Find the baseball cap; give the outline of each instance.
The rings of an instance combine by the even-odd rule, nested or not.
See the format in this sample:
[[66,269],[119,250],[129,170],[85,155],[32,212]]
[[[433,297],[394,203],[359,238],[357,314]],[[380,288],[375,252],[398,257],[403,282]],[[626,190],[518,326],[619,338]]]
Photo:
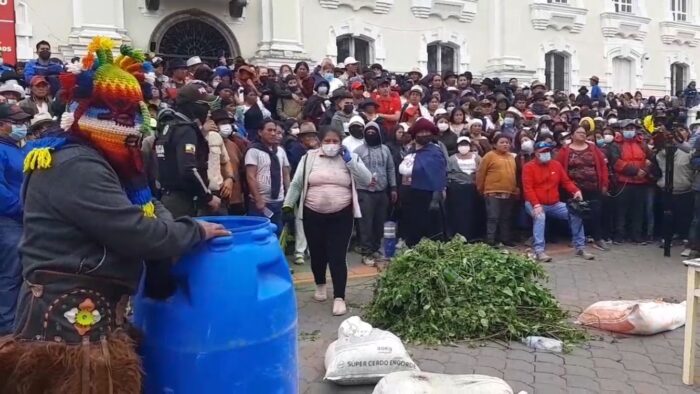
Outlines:
[[547,151],[551,150],[554,146],[552,143],[544,141],[540,141],[535,144],[535,150],[539,152],[543,151]]
[[411,87],[410,92],[419,92],[422,96],[424,92],[421,86],[417,85],[413,85],[415,86]]
[[178,90],[176,101],[177,105],[188,103],[193,103],[208,104],[212,103],[217,100],[217,96],[210,94],[203,85],[196,83],[190,83]]
[[176,59],[170,60],[168,64],[168,66],[169,70],[173,71],[179,69],[186,69],[187,65],[184,60],[177,58]]
[[0,104],[0,121],[6,120],[21,121],[25,121],[32,117],[31,115],[23,111],[18,105],[12,104]]
[[459,144],[463,142],[467,142],[467,143],[471,144],[471,142],[470,138],[465,136],[462,136],[457,139],[457,144]]
[[48,82],[44,76],[37,75],[33,77],[32,78],[30,82],[30,86],[34,86],[38,84],[43,83],[48,85]]
[[352,90],[356,90],[363,89],[364,87],[363,83],[360,81],[354,81],[353,83],[352,81],[351,88]]

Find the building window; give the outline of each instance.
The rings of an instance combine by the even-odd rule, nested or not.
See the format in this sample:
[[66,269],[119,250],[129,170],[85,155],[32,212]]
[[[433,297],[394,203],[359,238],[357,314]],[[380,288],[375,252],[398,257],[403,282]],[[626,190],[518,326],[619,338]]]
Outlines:
[[684,90],[688,83],[688,66],[683,63],[673,63],[671,66],[671,90],[670,95],[676,95],[680,91]]
[[353,37],[349,35],[345,35],[337,38],[336,42],[337,46],[337,56],[338,62],[343,62],[346,57],[353,56],[360,64],[360,66],[369,66],[372,62],[371,44],[368,40],[358,37]]
[[627,58],[615,57],[613,60],[613,74],[614,78],[613,89],[615,92],[622,93],[633,91],[633,79],[634,75],[633,68],[633,61]]
[[688,0],[670,0],[671,4],[671,9],[674,21],[686,22],[688,18]]
[[568,0],[547,0],[547,3],[552,4],[568,4]]
[[629,14],[633,13],[633,0],[612,0],[614,4],[615,10],[615,12],[620,13],[629,13]]
[[427,67],[429,73],[438,73],[442,74],[449,71],[453,73],[456,69],[457,60],[456,49],[452,46],[438,43],[434,43],[427,46],[428,58],[428,63]]
[[570,90],[570,59],[568,55],[564,53],[555,51],[550,51],[545,56],[545,82],[549,89],[566,91]]

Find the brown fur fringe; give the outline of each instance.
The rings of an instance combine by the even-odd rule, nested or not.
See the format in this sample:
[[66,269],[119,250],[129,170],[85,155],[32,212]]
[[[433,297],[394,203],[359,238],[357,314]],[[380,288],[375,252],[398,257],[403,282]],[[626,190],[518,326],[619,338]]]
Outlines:
[[107,341],[109,358],[105,357],[102,343],[89,343],[89,389],[83,388],[83,362],[85,354],[81,345],[70,345],[48,342],[19,341],[11,336],[0,338],[0,394],[79,394],[85,392],[92,394],[137,394],[141,393],[142,373],[140,359],[136,352],[133,340],[124,331],[117,331]]

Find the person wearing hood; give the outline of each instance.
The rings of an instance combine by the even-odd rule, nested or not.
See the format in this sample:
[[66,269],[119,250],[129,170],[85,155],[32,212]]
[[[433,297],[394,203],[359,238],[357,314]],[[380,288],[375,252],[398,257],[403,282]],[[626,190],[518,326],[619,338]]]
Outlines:
[[[637,127],[633,120],[625,120],[619,123],[622,128],[622,135],[615,138],[615,142],[611,145],[610,154],[610,164],[613,169],[621,189],[617,198],[617,229],[615,237],[616,243],[622,243],[627,235],[635,244],[647,244],[642,237],[642,222],[645,212],[645,198],[649,184],[649,177],[652,167],[652,153],[643,143]],[[629,232],[626,231],[626,224],[629,224]]]
[[459,136],[450,129],[449,115],[446,113],[439,115],[435,117],[435,122],[437,126],[439,131],[437,140],[445,147],[447,157],[454,155],[457,151],[457,140]]
[[430,238],[441,232],[444,234],[444,228],[437,230],[434,221],[429,219],[437,212],[442,212],[443,194],[446,190],[447,176],[447,160],[441,148],[433,142],[439,131],[433,122],[425,118],[420,118],[408,129],[415,141],[415,148],[412,154],[407,155],[399,166],[399,173],[406,178],[410,187],[402,197],[402,217],[401,221],[406,227],[406,244],[410,247],[414,246],[423,238]]
[[281,98],[277,100],[276,113],[280,121],[285,121],[289,119],[296,120],[302,119],[301,118],[304,106],[306,100],[303,96],[297,77],[291,74],[285,78],[284,82],[289,92],[291,92],[292,97],[288,98]]
[[342,145],[348,148],[352,153],[360,146],[364,144],[364,134],[365,122],[363,118],[358,115],[354,115],[350,120],[347,126],[347,128],[349,135],[345,137],[342,141]]
[[457,139],[457,152],[449,157],[447,164],[447,187],[446,206],[449,213],[448,220],[451,234],[460,234],[468,240],[473,240],[479,237],[479,223],[483,221],[483,208],[480,203],[476,186],[476,175],[481,163],[481,159],[476,150],[472,148],[470,137],[462,136]]
[[322,117],[332,106],[329,96],[330,84],[324,79],[316,81],[314,88],[314,94],[305,102],[302,117],[304,120],[312,122],[316,127],[320,126]]
[[563,188],[577,200],[582,200],[582,193],[568,176],[559,162],[552,159],[552,145],[545,142],[540,142],[535,145],[536,158],[525,165],[523,169],[523,188],[526,210],[533,220],[533,247],[536,261],[547,262],[552,260],[545,252],[545,232],[546,218],[550,218],[568,221],[572,236],[572,242],[575,248],[575,255],[586,260],[594,260],[594,256],[585,251],[585,237],[582,219],[577,215],[569,210],[566,204],[561,202],[559,190]]
[[[330,124],[331,128],[342,131],[347,134],[349,133],[349,125],[353,117],[357,115],[353,101],[352,95],[346,89],[339,89],[340,92],[337,91],[333,93],[336,109]],[[364,127],[364,121],[363,123],[363,129]]]
[[358,222],[359,244],[362,256],[362,262],[368,266],[374,266],[377,259],[381,258],[380,248],[383,235],[383,227],[387,217],[389,204],[395,204],[398,198],[396,176],[394,163],[390,149],[383,142],[380,127],[376,122],[369,122],[364,129],[364,143],[358,147],[354,151],[365,165],[372,175],[371,179],[368,183],[358,182],[357,186],[359,202],[362,215]]

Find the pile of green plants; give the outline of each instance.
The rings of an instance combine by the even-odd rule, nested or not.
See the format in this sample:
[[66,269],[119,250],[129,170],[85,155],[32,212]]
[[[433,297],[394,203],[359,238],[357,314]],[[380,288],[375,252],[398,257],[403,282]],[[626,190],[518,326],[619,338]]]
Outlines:
[[524,255],[504,252],[482,244],[468,244],[456,238],[446,243],[425,240],[413,248],[400,252],[377,281],[373,300],[367,308],[365,319],[377,327],[393,332],[405,341],[426,344],[437,344],[468,340],[517,340],[532,335],[556,338],[568,345],[586,340],[585,332],[569,323],[569,313],[562,310],[554,296],[542,283],[548,278],[542,266]]

